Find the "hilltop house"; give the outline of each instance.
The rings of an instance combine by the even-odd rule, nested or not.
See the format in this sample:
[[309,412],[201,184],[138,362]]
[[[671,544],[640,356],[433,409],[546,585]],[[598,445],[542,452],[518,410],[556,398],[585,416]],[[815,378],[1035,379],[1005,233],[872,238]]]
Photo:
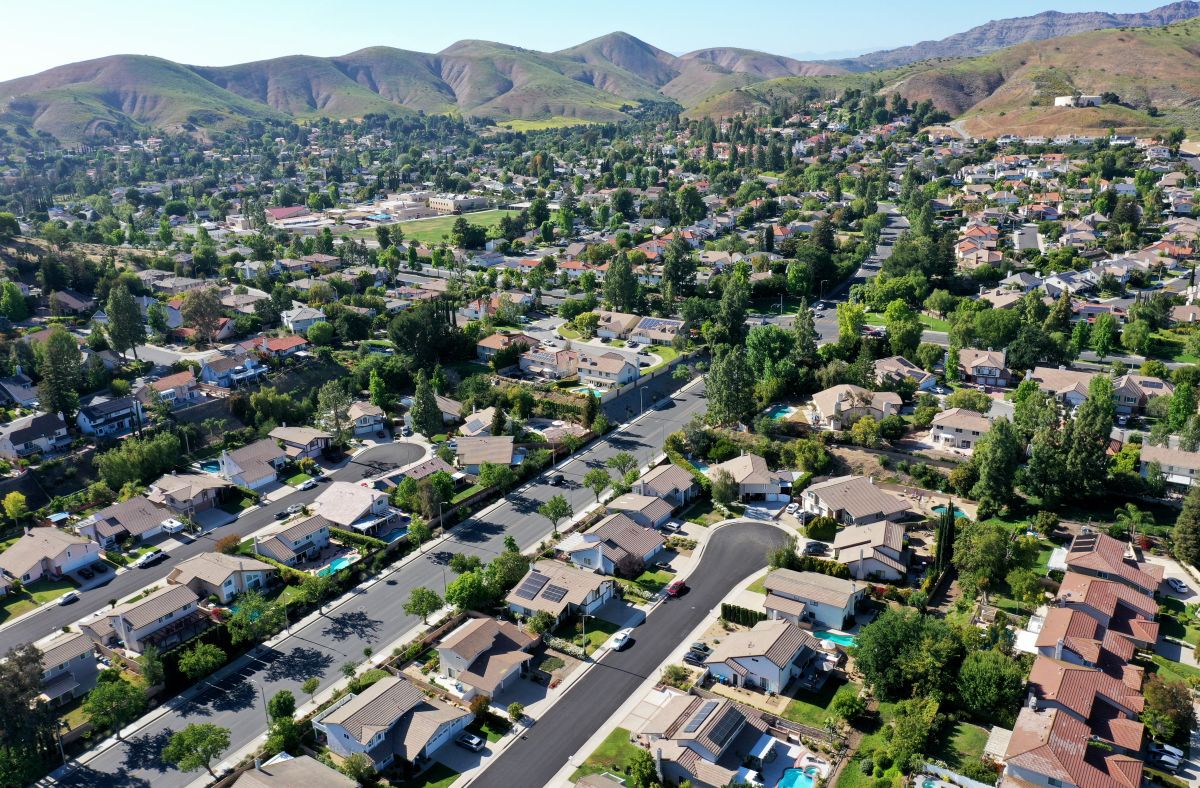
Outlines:
[[838,430],[848,429],[855,420],[868,416],[878,421],[889,415],[898,414],[902,404],[901,396],[893,392],[873,392],[851,384],[841,384],[812,395],[811,420],[814,425],[825,429]]
[[752,454],[745,454],[708,468],[706,474],[711,481],[719,472],[723,471],[729,474],[738,486],[738,497],[745,501],[756,500],[774,501],[790,494],[793,479],[789,473],[769,470],[765,459],[760,456]]
[[11,461],[37,454],[45,454],[65,450],[71,443],[66,424],[61,414],[57,413],[41,413],[22,417],[0,427],[0,457]]

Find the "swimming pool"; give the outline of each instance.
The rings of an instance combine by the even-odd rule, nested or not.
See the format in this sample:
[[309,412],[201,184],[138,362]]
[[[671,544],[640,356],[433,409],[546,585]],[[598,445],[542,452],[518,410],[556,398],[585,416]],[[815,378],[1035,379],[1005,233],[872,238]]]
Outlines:
[[329,576],[347,567],[353,562],[351,558],[343,556],[336,558],[325,568],[318,571],[318,576]]
[[218,473],[220,469],[220,465],[218,461],[212,460],[200,462],[200,469],[205,472],[210,473]]
[[764,412],[764,415],[774,420],[781,420],[786,418],[796,411],[795,407],[783,404],[774,404]]
[[[956,519],[967,519],[967,515],[962,510],[955,506],[954,510]],[[941,514],[945,513],[947,509],[946,505],[940,505],[932,507],[932,511]]]
[[812,635],[819,640],[828,640],[846,647],[852,647],[856,645],[856,638],[852,635],[837,633],[825,630],[815,630]]
[[579,394],[585,393],[589,393],[598,398],[603,396],[604,391],[586,386],[578,386],[567,390],[571,392]]
[[798,768],[792,768],[785,770],[781,779],[776,785],[776,788],[809,788],[814,785],[814,777],[818,770],[813,766],[809,766],[804,769]]

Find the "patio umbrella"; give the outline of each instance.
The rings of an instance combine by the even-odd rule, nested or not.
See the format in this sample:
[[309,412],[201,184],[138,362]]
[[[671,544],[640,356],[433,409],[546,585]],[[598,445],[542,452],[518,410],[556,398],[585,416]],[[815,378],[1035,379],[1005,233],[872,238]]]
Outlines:
[[836,650],[836,643],[832,641],[827,639],[822,639],[820,643],[821,648],[830,651]]

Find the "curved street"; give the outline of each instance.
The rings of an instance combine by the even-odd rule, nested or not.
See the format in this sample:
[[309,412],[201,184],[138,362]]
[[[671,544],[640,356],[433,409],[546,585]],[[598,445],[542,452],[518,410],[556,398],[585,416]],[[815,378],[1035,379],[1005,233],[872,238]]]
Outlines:
[[766,565],[766,552],[785,543],[789,535],[778,527],[759,522],[745,521],[722,527],[712,535],[699,564],[688,578],[690,592],[658,606],[634,632],[634,644],[622,651],[608,651],[525,735],[514,743],[471,783],[472,788],[504,788],[546,785],[564,765],[564,760],[585,744],[593,732],[606,723],[615,712],[661,664],[678,645],[741,580]]

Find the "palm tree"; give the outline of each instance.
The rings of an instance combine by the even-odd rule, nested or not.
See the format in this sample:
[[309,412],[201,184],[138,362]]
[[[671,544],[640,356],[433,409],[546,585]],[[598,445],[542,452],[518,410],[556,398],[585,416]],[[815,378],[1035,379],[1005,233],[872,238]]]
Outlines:
[[1123,528],[1129,532],[1131,542],[1135,539],[1139,528],[1155,525],[1154,520],[1150,512],[1140,510],[1136,504],[1127,503],[1114,511],[1116,526]]

